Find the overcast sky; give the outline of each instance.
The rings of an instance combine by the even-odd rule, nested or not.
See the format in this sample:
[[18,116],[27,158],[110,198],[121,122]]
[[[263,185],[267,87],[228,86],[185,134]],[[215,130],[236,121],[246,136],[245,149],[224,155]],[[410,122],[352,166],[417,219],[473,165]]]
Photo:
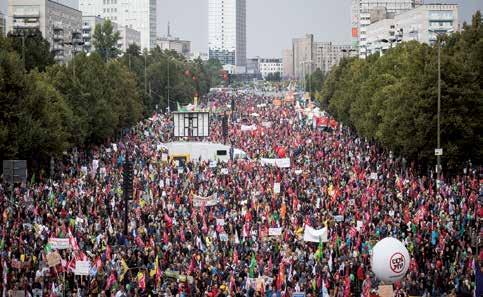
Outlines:
[[[281,49],[291,47],[291,38],[303,35],[307,33],[313,33],[316,41],[331,41],[339,43],[350,43],[350,6],[351,0],[246,0],[247,4],[247,56],[281,57]],[[157,15],[159,36],[165,35],[167,31],[167,21],[171,22],[171,34],[178,37],[192,41],[192,50],[207,52],[207,26],[207,0],[158,0]],[[471,15],[478,9],[483,10],[483,0],[426,0],[425,3],[438,2],[460,4],[460,21],[471,20]],[[77,0],[56,0],[65,3],[69,3],[77,8]],[[2,10],[6,12],[6,0],[0,0],[2,4]]]

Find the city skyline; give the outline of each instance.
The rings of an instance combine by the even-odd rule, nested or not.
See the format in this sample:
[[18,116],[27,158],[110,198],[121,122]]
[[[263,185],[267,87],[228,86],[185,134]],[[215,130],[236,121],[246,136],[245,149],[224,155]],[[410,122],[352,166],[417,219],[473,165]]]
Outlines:
[[[314,34],[314,38],[321,41],[329,41],[337,43],[351,43],[351,25],[350,14],[351,0],[331,0],[322,2],[317,0],[306,0],[302,7],[296,2],[288,0],[271,0],[255,1],[247,0],[247,57],[259,56],[264,57],[281,57],[282,49],[290,47],[292,38],[302,36],[308,33]],[[171,35],[192,41],[192,52],[208,52],[208,0],[158,0],[157,19],[157,36],[166,36],[168,20],[171,24]],[[460,22],[471,21],[471,17],[477,9],[483,10],[483,1],[466,1],[462,0],[442,1],[426,0],[425,3],[449,3],[460,4]],[[78,8],[78,0],[57,1]],[[6,14],[8,1],[2,1],[1,11]],[[267,43],[267,36],[271,38]]]

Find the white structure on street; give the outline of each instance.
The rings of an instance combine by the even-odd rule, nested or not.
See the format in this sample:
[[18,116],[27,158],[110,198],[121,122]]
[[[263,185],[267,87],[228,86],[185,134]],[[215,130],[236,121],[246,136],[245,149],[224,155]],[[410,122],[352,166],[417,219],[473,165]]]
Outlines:
[[422,0],[352,0],[351,13],[352,36],[353,40],[353,46],[359,47],[359,53],[360,57],[366,57],[367,35],[367,26],[379,20],[389,18],[412,9],[422,4]]
[[209,57],[217,59],[231,71],[236,73],[245,72],[246,68],[246,0],[208,0],[208,39]]
[[8,5],[8,12],[7,31],[19,35],[25,34],[29,30],[39,30],[44,38],[49,42],[54,53],[56,61],[63,62],[70,59],[73,53],[81,51],[82,38],[81,36],[82,12],[73,8],[50,0],[9,0]]
[[437,33],[454,32],[459,30],[459,25],[458,5],[454,4],[427,4],[398,15],[394,16],[394,18],[381,20],[372,24],[367,27],[367,54],[381,53],[400,42],[415,40],[424,43],[431,44],[436,41]]
[[140,32],[141,38],[141,48],[154,48],[156,45],[156,0],[79,0],[79,8],[84,15],[89,15],[100,16],[104,18],[118,23],[120,28],[127,26],[129,29],[133,29]]
[[264,79],[271,73],[272,74],[279,73],[281,78],[283,74],[283,66],[282,59],[278,58],[272,58],[270,59],[259,59],[258,65],[260,73]]

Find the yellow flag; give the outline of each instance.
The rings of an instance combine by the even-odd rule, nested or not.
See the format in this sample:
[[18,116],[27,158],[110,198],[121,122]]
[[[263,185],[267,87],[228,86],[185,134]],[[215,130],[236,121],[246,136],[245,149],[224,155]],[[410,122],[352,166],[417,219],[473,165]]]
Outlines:
[[25,256],[23,253],[20,257],[20,261],[23,262],[25,261]]
[[150,271],[149,275],[151,276],[149,277],[154,277],[156,274],[156,272],[158,268],[158,256],[156,256],[154,264],[154,268],[151,270]]
[[121,261],[121,268],[120,281],[122,281],[126,272],[130,269],[129,268],[127,264],[124,260],[123,258]]

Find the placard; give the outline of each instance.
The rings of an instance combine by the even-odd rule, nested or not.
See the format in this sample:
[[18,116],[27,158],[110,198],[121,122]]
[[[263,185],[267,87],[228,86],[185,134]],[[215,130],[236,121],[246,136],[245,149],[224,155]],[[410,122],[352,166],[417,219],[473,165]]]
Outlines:
[[382,297],[392,297],[394,296],[393,287],[392,285],[380,285],[378,289],[379,296]]
[[378,178],[378,177],[377,173],[371,173],[370,175],[370,179],[375,180],[379,179]]
[[89,275],[90,267],[90,261],[76,261],[75,265],[75,269],[74,274],[77,275],[82,275],[86,276]]
[[49,238],[49,240],[48,241],[52,248],[52,249],[57,250],[67,249],[71,248],[69,241],[69,238]]
[[168,161],[168,154],[164,153],[162,153],[161,158],[161,160],[165,162]]
[[220,233],[219,236],[220,240],[224,242],[227,242],[228,240],[228,235],[225,233]]
[[272,236],[281,236],[282,234],[282,230],[284,229],[280,228],[269,228],[269,232],[268,232],[269,234],[267,235]]
[[47,255],[47,260],[49,267],[53,267],[58,265],[61,264],[62,259],[61,258],[60,254],[57,252],[52,252]]
[[280,192],[280,183],[274,183],[273,189],[275,194],[281,193]]
[[216,225],[224,226],[225,224],[225,223],[224,219],[216,219]]

